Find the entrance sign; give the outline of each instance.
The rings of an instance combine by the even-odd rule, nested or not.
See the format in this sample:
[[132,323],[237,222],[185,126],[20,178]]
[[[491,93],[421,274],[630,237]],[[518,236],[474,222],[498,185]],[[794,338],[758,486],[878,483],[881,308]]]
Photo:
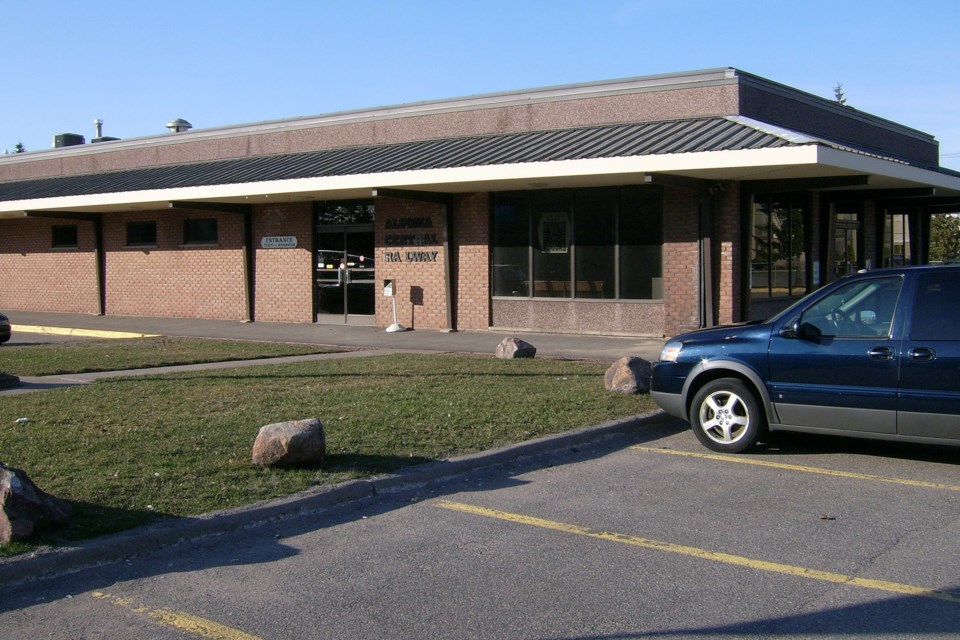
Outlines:
[[264,236],[261,240],[261,247],[265,249],[297,248],[298,244],[298,240],[297,236]]

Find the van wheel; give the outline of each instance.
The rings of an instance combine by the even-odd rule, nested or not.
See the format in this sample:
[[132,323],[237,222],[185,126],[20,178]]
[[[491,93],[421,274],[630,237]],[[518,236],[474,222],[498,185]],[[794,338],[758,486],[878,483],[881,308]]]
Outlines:
[[747,450],[755,444],[766,429],[766,419],[750,388],[739,379],[731,378],[721,378],[708,383],[695,395],[690,412],[690,422],[697,439],[709,449],[720,452],[737,453]]

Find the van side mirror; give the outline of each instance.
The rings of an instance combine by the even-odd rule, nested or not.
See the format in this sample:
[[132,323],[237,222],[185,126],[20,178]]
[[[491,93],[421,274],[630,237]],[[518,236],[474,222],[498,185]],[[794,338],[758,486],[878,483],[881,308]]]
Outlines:
[[781,328],[779,332],[780,337],[787,339],[796,339],[818,341],[822,336],[822,331],[814,324],[807,322],[802,322],[802,318],[798,317],[793,319]]
[[799,320],[793,320],[782,327],[779,332],[780,337],[786,339],[795,339],[799,337]]

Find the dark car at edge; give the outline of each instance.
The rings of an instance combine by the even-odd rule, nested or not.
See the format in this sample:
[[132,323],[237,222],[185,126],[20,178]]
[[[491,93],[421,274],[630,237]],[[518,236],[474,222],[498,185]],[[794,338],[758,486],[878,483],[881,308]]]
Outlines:
[[852,274],[815,291],[765,322],[701,330],[679,335],[666,343],[651,376],[651,396],[666,412],[688,421],[701,444],[715,451],[739,453],[753,446],[771,431],[793,431],[940,444],[960,445],[960,266],[923,266],[873,270]]
[[4,314],[0,313],[0,344],[4,343],[10,340],[11,336],[11,325],[8,318]]

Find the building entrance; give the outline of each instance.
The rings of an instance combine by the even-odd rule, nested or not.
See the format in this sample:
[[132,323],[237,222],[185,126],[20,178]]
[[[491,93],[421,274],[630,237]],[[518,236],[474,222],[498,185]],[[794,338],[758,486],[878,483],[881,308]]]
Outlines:
[[315,293],[314,298],[317,323],[375,325],[375,309],[374,214],[374,202],[367,200],[353,201],[328,201],[315,203]]
[[316,322],[373,325],[375,309],[375,290],[374,237],[372,225],[347,225],[325,226],[316,235]]

